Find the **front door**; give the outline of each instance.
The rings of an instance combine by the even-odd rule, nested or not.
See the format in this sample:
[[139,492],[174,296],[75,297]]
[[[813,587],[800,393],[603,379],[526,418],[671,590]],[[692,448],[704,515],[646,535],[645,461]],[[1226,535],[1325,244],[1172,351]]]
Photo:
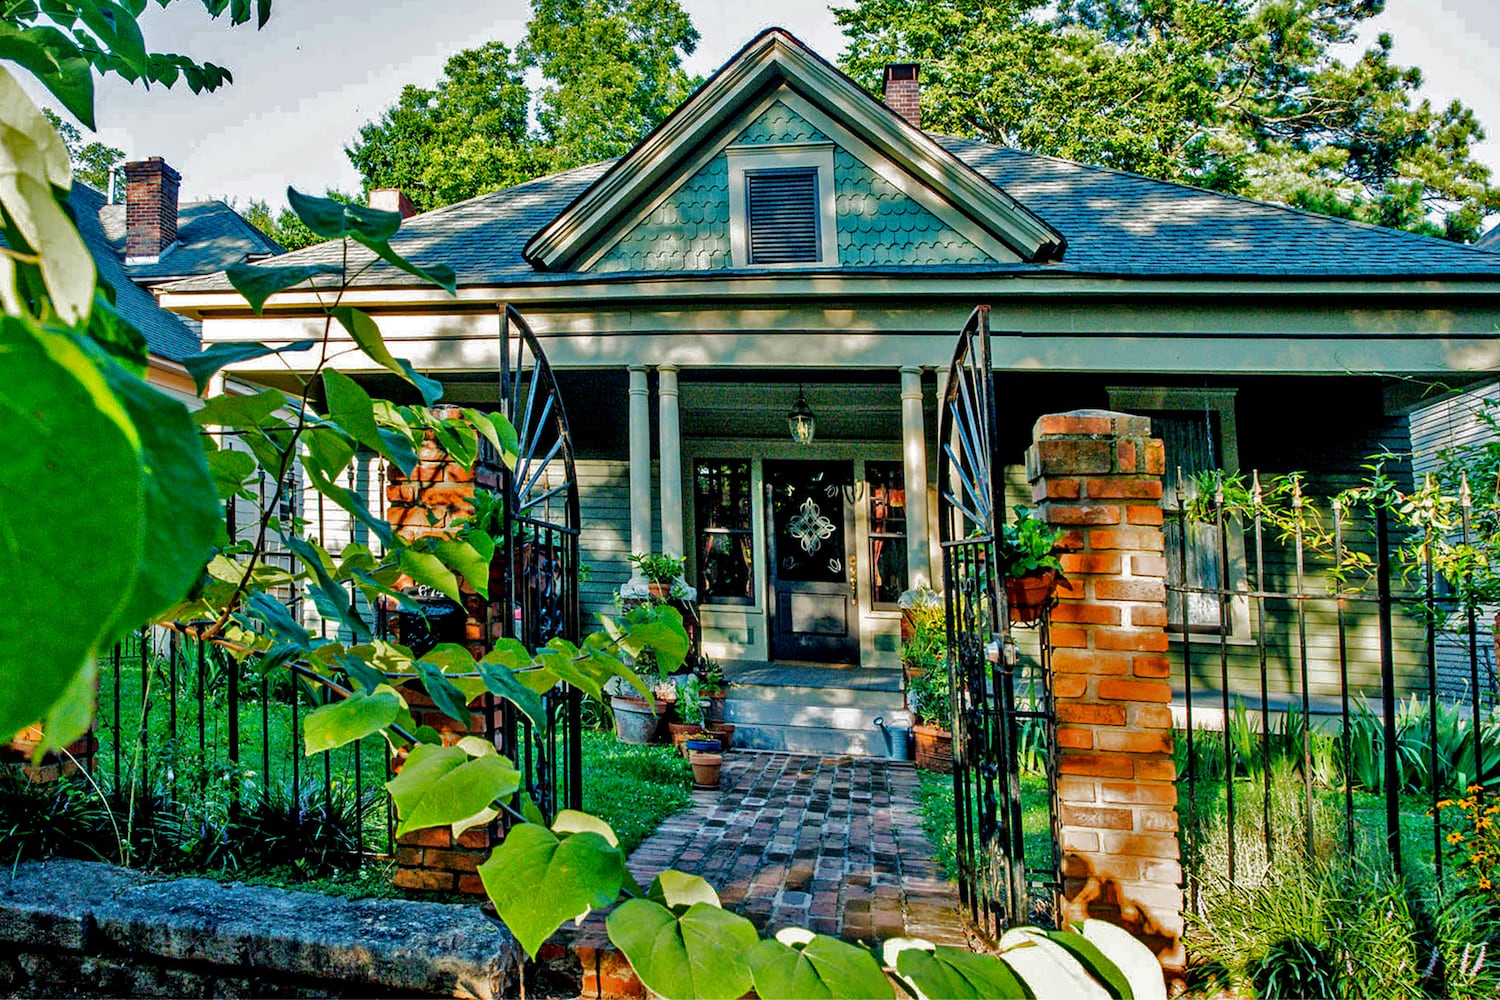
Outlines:
[[859,657],[858,618],[850,562],[852,527],[844,496],[844,485],[851,483],[851,462],[786,461],[765,463],[770,517],[771,656],[774,660],[856,664]]

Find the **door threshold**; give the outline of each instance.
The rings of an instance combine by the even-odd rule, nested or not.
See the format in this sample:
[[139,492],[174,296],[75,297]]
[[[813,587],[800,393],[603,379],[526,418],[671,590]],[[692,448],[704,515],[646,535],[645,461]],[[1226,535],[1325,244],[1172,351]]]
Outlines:
[[787,659],[773,659],[767,662],[774,666],[844,670],[855,670],[861,667],[856,663],[833,663],[822,661],[818,661]]

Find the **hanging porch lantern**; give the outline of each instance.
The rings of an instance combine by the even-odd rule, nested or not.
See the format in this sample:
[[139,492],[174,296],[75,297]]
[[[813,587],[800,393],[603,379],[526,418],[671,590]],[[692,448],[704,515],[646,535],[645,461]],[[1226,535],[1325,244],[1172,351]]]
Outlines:
[[816,420],[806,400],[800,386],[799,393],[796,403],[786,419],[792,440],[799,445],[809,445],[814,439],[816,428]]

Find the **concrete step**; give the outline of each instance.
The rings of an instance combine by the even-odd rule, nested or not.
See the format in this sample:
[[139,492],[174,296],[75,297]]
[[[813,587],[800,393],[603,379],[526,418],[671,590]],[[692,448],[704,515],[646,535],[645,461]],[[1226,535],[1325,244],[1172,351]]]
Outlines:
[[900,708],[903,703],[903,695],[900,689],[890,690],[862,690],[847,688],[820,686],[786,686],[730,683],[727,702],[772,702],[839,707],[886,709],[893,707]]
[[737,725],[784,726],[826,728],[861,732],[874,729],[874,719],[883,716],[887,723],[908,724],[899,697],[894,695],[894,699],[880,706],[841,706],[787,701],[727,699],[725,705],[725,719]]
[[764,750],[825,755],[853,755],[885,758],[887,754],[884,735],[874,728],[864,731],[795,726],[777,726],[736,724],[734,739],[735,748]]

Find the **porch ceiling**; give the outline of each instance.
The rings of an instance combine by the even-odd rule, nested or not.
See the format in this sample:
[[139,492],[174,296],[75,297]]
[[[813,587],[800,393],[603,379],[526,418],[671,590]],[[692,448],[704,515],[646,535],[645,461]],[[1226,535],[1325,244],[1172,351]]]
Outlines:
[[[750,384],[711,382],[684,382],[680,389],[681,424],[685,438],[780,438],[787,435],[786,416],[796,402],[799,386],[797,382]],[[898,440],[901,434],[900,388],[895,384],[873,384],[800,385],[817,421],[818,440]]]

